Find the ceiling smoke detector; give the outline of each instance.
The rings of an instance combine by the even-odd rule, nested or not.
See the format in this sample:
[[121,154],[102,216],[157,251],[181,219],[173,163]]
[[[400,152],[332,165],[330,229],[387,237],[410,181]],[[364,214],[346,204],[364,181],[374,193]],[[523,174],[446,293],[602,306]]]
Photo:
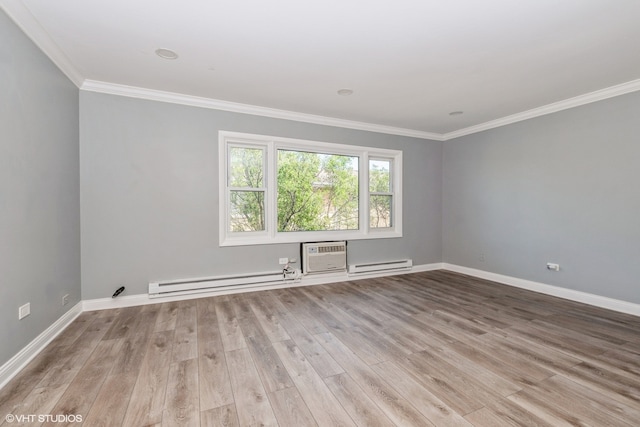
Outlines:
[[349,96],[353,94],[353,90],[347,89],[341,89],[337,91],[338,94],[342,96]]

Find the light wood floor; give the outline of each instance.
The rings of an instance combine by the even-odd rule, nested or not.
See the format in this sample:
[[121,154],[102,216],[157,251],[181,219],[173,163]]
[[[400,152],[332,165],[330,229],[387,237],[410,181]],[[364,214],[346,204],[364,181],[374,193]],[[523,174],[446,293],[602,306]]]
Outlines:
[[640,426],[640,318],[591,307],[443,271],[438,271],[337,284],[251,293],[96,312],[85,312],[0,392],[0,414],[82,414],[84,426],[199,426],[334,426],[517,426]]

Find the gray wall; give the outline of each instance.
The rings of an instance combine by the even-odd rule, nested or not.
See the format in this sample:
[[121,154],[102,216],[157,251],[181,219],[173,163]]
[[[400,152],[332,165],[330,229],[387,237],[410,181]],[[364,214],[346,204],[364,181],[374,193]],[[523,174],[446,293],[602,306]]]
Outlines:
[[[640,92],[626,95],[445,142],[443,160],[443,257],[445,262],[531,280],[640,304]],[[546,261],[561,264],[561,272],[546,271]]]
[[442,257],[441,213],[442,143],[438,142],[275,119],[81,91],[80,96],[81,213],[82,217],[82,296],[85,300],[108,297],[121,285],[127,286],[127,294],[144,294],[151,280],[177,279],[244,272],[278,270],[278,257],[299,257],[299,245],[288,244],[219,248],[218,243],[218,130],[225,130],[348,144],[399,149],[404,150],[404,238],[349,242],[349,258],[353,262],[405,257],[411,257],[416,264],[440,262]]
[[[4,12],[0,10],[0,366],[53,323],[80,300],[80,241],[78,101],[78,90],[13,23]],[[18,306],[31,302],[31,315],[18,321]],[[71,294],[68,306],[62,307],[62,295]]]

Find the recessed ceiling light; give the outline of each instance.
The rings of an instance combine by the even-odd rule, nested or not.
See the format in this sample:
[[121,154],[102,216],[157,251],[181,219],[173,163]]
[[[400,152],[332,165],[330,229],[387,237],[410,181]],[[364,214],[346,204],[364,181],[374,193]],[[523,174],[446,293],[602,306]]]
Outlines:
[[462,115],[463,113],[463,111],[454,111],[449,113],[450,116],[455,116]]
[[173,60],[177,59],[178,58],[178,54],[174,51],[169,49],[164,48],[160,48],[155,51],[155,52],[158,56],[164,59]]
[[341,89],[337,91],[338,94],[342,96],[349,96],[353,94],[353,90],[347,89]]

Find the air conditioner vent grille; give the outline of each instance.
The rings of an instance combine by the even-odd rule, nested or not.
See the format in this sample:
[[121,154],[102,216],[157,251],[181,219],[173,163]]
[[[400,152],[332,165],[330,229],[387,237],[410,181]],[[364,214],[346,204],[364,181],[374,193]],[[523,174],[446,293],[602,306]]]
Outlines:
[[344,245],[335,245],[333,246],[319,246],[318,248],[318,252],[321,253],[338,252],[342,252],[346,249]]

